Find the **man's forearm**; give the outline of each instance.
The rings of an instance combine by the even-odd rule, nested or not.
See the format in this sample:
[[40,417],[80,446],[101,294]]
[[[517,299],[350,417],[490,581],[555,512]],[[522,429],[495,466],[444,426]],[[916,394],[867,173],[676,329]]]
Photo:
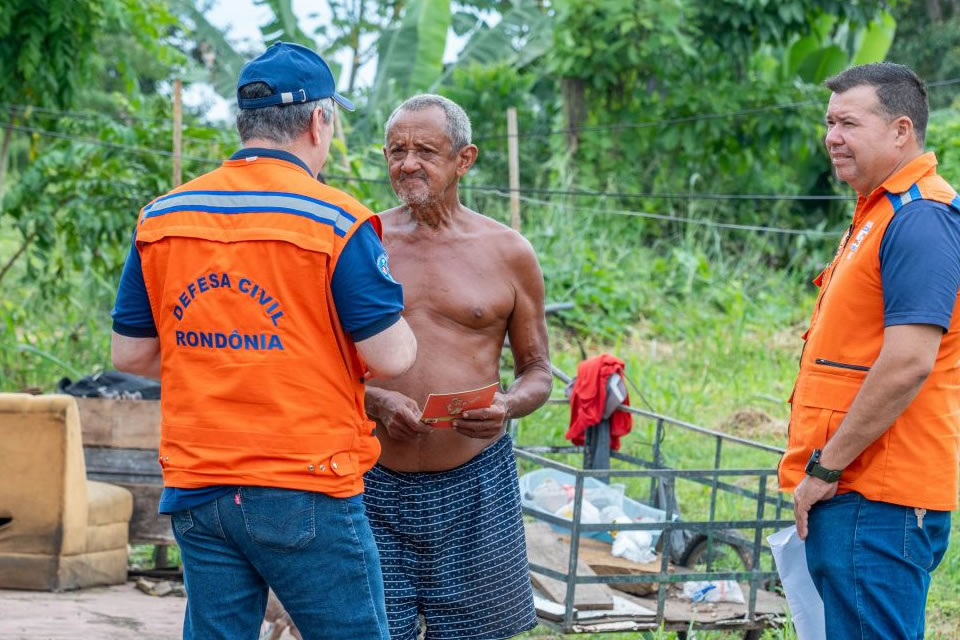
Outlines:
[[364,401],[366,414],[372,420],[382,422],[382,410],[391,391],[367,384],[365,388],[365,397]]
[[549,397],[552,386],[552,373],[548,362],[544,361],[528,365],[506,392],[506,418],[519,418],[528,415],[544,404]]
[[829,469],[844,469],[868,447],[885,433],[916,396],[930,371],[922,367],[905,367],[889,358],[883,358],[882,353],[865,380],[849,411],[837,431],[824,448],[820,464]]

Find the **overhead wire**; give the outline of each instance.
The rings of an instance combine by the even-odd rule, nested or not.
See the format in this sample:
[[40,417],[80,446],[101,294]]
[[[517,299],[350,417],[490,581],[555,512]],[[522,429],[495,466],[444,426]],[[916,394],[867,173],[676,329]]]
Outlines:
[[[574,208],[579,212],[595,214],[606,214],[645,218],[679,223],[700,225],[733,230],[801,235],[832,236],[840,233],[809,229],[797,229],[719,222],[711,219],[695,218],[641,211],[619,209],[572,206],[568,203],[550,201],[519,195],[520,200],[533,204],[564,209]],[[19,125],[0,123],[0,128],[31,133],[124,151],[172,157],[176,155],[169,151],[101,140],[96,138],[84,137]],[[390,180],[328,174],[329,178],[339,180],[381,184],[390,184]],[[475,186],[463,185],[463,189],[478,188],[500,198],[511,198],[510,188],[497,188],[479,185]],[[221,160],[181,154],[181,160],[210,164],[221,164]]]
[[[599,131],[638,129],[666,126],[719,119],[732,118],[773,111],[787,110],[823,103],[819,100],[812,99],[786,103],[760,106],[732,111],[709,114],[697,114],[651,121],[613,123],[602,125],[592,125],[581,127],[521,132],[517,133],[517,138],[532,137],[546,137],[566,134]],[[960,77],[928,83],[927,88],[937,88],[960,83]],[[501,133],[475,137],[474,140],[495,139],[503,139],[510,138],[509,134]]]
[[[521,132],[516,137],[542,137],[565,134],[575,131],[579,133],[593,131],[606,131],[626,129],[636,129],[656,127],[710,120],[731,118],[760,113],[792,109],[822,103],[818,100],[813,99],[779,104],[766,105],[725,112],[700,114],[649,121],[632,121],[580,127],[575,129],[569,128]],[[115,116],[107,116],[101,113],[64,110],[18,103],[2,103],[0,109],[12,109],[23,112],[31,110],[47,114],[78,118],[102,118],[107,117],[118,121],[135,120],[152,124],[164,124],[169,121],[133,115]],[[926,83],[927,88],[936,88],[960,84],[960,77]],[[233,133],[232,130],[209,125],[193,124],[194,128],[203,129],[221,133]],[[473,140],[502,139],[510,138],[508,133],[475,136]]]
[[[633,198],[668,199],[723,200],[768,201],[817,201],[850,200],[855,198],[839,195],[756,194],[679,193],[636,193],[574,190],[545,189],[529,187],[518,188],[517,193],[526,193],[578,197],[606,197],[626,199]],[[24,132],[136,152],[156,154],[167,157],[173,157],[173,152],[165,150],[105,141],[97,138],[78,136],[39,128],[0,122],[0,128]],[[390,185],[390,180],[327,173],[327,177],[346,181]],[[459,187],[464,190],[499,192],[510,191],[510,187],[505,185],[481,185],[463,184]],[[183,160],[214,164],[220,164],[221,160],[181,154]]]
[[[605,214],[644,218],[734,230],[795,235],[809,235],[827,237],[840,235],[843,231],[825,231],[813,229],[801,229],[719,222],[715,220],[702,218],[693,218],[641,211],[573,206],[567,203],[560,203],[532,198],[525,196],[519,196],[520,200],[533,204],[563,209],[574,209],[578,212],[596,214]],[[503,198],[510,198],[510,193],[493,191],[493,195]]]

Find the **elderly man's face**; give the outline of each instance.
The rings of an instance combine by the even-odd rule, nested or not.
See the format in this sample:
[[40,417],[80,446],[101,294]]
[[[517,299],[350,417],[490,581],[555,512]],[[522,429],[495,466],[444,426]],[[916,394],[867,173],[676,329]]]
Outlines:
[[394,120],[387,137],[387,144],[384,151],[393,188],[400,200],[409,205],[422,206],[436,202],[449,187],[456,182],[462,173],[458,170],[462,164],[460,154],[453,152],[452,144],[446,132],[446,115],[438,106],[418,111],[401,111]]
[[859,193],[867,194],[880,185],[898,164],[902,154],[902,140],[898,145],[899,119],[891,120],[883,113],[874,86],[862,85],[831,96],[826,115],[827,132],[825,142],[837,177],[846,182]]

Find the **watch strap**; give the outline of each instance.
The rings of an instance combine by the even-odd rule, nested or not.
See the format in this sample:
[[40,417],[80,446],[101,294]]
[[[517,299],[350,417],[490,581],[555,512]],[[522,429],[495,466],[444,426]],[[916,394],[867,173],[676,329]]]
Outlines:
[[814,449],[812,452],[805,468],[805,473],[828,483],[834,483],[838,481],[842,474],[842,470],[831,470],[819,464],[822,451],[821,449]]
[[836,483],[841,477],[843,471],[837,470],[832,470],[815,463],[816,464],[811,465],[807,473],[807,474],[822,480],[828,483]]

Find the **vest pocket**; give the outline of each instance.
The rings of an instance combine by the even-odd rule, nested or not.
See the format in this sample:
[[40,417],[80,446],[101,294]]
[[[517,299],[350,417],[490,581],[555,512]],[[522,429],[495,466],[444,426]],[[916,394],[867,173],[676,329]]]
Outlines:
[[790,426],[788,434],[788,450],[794,450],[799,451],[804,464],[811,450],[815,448],[823,448],[830,434],[831,418],[839,413],[830,409],[795,405],[790,421]]

